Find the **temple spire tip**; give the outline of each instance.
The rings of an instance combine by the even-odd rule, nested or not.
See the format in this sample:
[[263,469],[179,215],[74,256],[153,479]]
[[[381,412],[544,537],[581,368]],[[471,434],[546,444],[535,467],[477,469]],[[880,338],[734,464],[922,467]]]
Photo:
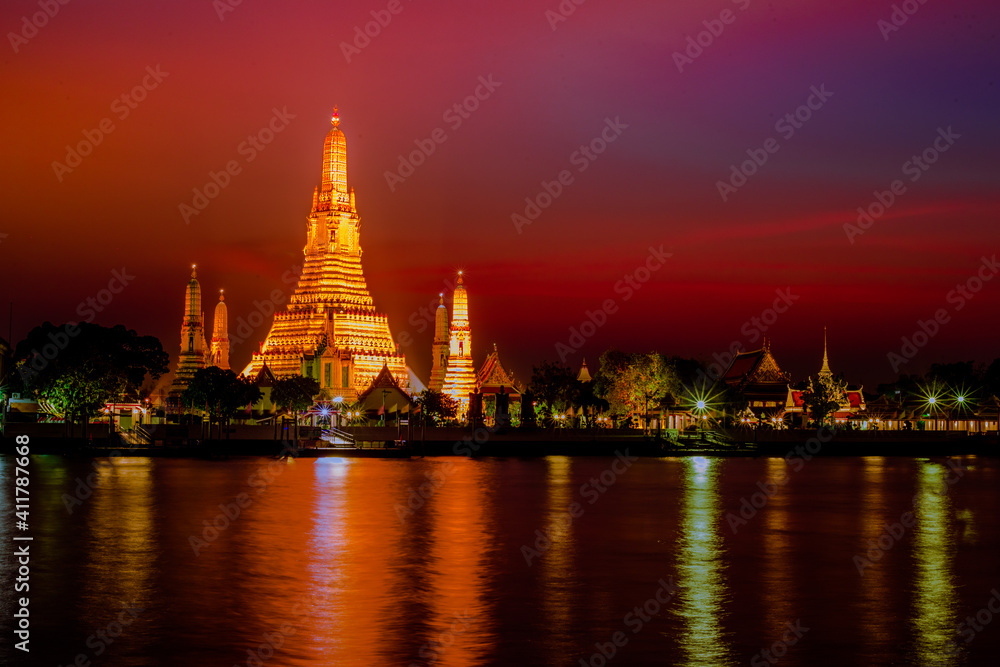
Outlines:
[[824,346],[823,359],[822,366],[820,372],[821,375],[832,375],[832,371],[830,369],[828,361],[827,346],[827,328],[828,327],[824,326]]

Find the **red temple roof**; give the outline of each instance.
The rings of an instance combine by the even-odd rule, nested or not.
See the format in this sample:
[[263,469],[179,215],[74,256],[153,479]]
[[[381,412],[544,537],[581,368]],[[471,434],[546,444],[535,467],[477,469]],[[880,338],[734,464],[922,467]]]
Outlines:
[[769,342],[765,339],[763,348],[755,351],[741,352],[736,354],[721,379],[728,385],[742,391],[750,385],[766,385],[758,388],[765,389],[769,393],[773,392],[777,387],[786,385],[790,380],[790,376],[781,370],[771,353]]

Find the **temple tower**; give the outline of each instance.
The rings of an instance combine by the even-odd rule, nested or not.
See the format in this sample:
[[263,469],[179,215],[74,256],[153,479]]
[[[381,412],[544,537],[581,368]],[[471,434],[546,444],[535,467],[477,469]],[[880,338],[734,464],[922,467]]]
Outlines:
[[827,352],[827,331],[824,325],[824,349],[822,366],[818,374],[819,376],[828,378],[832,376],[832,372],[829,366]]
[[209,365],[218,367],[225,370],[229,370],[229,348],[228,325],[228,313],[224,298],[223,290],[220,289],[219,300],[215,308],[212,340],[211,345]]
[[203,323],[204,317],[202,309],[200,284],[196,276],[196,266],[192,264],[192,272],[185,294],[185,307],[181,330],[181,339],[179,359],[173,383],[170,389],[170,393],[178,394],[185,389],[197,370],[206,367],[206,348]]
[[356,209],[354,191],[347,186],[347,156],[345,136],[340,128],[340,120],[336,107],[324,143],[320,185],[315,188],[307,221],[303,268],[296,287],[285,309],[275,314],[272,326],[258,353],[254,353],[243,374],[253,378],[264,364],[279,378],[297,374],[316,378],[324,392],[352,401],[367,388],[385,365],[402,388],[410,388],[404,355],[400,354],[389,329],[386,315],[377,313],[362,270],[360,238],[360,219]]
[[469,405],[469,394],[476,390],[476,375],[473,365],[471,349],[471,331],[468,313],[468,297],[463,281],[463,273],[459,271],[458,282],[453,294],[452,317],[450,331],[450,347],[444,383],[443,392],[457,401],[460,406],[460,413],[465,414]]
[[432,368],[429,385],[430,390],[441,392],[443,388],[448,364],[450,341],[448,314],[444,301],[444,296],[443,292],[439,294],[440,302],[435,313],[435,330],[432,348]]

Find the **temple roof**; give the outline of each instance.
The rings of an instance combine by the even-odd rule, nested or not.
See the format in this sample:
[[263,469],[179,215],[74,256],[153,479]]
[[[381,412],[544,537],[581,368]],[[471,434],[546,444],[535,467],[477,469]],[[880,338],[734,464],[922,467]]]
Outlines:
[[521,393],[521,391],[517,386],[511,374],[506,371],[499,359],[496,344],[494,344],[494,349],[487,358],[477,374],[476,385],[485,393],[492,393],[489,388],[495,391],[501,387],[510,388],[516,393]]
[[384,389],[393,390],[400,393],[408,402],[412,404],[409,395],[400,386],[385,363],[382,369],[367,388],[358,397],[358,401],[362,403],[375,391]]
[[259,387],[269,387],[273,386],[275,379],[274,375],[268,367],[266,363],[264,363],[254,378],[254,384]]
[[578,374],[577,378],[576,378],[578,382],[591,382],[592,378],[589,372],[585,359],[583,359],[582,365]]
[[782,371],[771,354],[769,341],[765,339],[763,347],[759,350],[737,353],[726,371],[720,379],[731,387],[742,390],[749,385],[785,385],[791,380],[790,375]]
[[[865,401],[861,390],[847,389],[845,392],[850,409],[865,409]],[[798,408],[803,408],[803,403],[802,397],[804,390],[789,390],[789,395],[791,399],[791,405]],[[849,407],[847,406],[840,406],[843,408]]]

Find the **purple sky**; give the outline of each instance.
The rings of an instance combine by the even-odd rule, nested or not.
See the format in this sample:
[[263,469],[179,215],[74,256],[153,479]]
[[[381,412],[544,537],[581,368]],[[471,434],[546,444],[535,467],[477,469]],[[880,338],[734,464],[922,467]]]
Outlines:
[[[557,22],[558,2],[407,2],[350,3],[245,1],[220,17],[212,1],[67,3],[34,32],[24,25],[40,10],[37,2],[11,0],[0,7],[3,76],[0,283],[14,306],[13,339],[40,322],[79,319],[78,304],[96,295],[122,266],[135,278],[94,320],[154,334],[176,356],[188,266],[197,261],[207,302],[224,286],[233,326],[281,283],[281,275],[300,262],[308,213],[332,106],[338,104],[349,149],[349,183],[357,192],[368,286],[396,336],[408,332],[407,362],[426,380],[430,365],[430,329],[419,332],[420,311],[460,267],[466,270],[476,362],[497,342],[503,358],[526,381],[533,363],[559,357],[556,346],[609,298],[616,310],[566,361],[574,365],[612,346],[710,359],[734,343],[759,347],[751,317],[768,317],[778,289],[798,297],[767,329],[779,362],[798,380],[820,368],[823,324],[829,327],[831,365],[869,388],[896,375],[887,357],[941,308],[948,319],[899,371],[922,372],[933,360],[991,360],[1000,354],[996,341],[1000,280],[987,280],[966,299],[955,288],[1000,271],[981,260],[998,252],[998,92],[1000,8],[990,3],[929,0],[891,31],[892,2],[587,2]],[[178,209],[232,159],[241,172],[187,224]],[[573,179],[532,224],[517,229],[511,219],[565,169]],[[438,127],[446,137],[411,175],[390,187],[386,175]],[[267,125],[276,108],[295,116],[250,162],[240,144]],[[637,270],[660,245],[670,256],[628,300],[616,283]],[[845,229],[896,180],[900,194],[867,229]],[[475,93],[481,77],[499,83],[458,126],[447,110]],[[374,12],[391,19],[363,49],[343,53]],[[620,123],[612,141],[592,161],[573,153],[599,136],[609,119]],[[719,190],[749,153],[768,158],[736,189]],[[101,141],[71,172],[57,166],[88,132]],[[268,324],[233,351],[233,366],[242,368]],[[142,102],[115,102],[145,80]],[[927,170],[904,163],[931,148]],[[797,110],[810,118],[794,127],[781,119]]]

